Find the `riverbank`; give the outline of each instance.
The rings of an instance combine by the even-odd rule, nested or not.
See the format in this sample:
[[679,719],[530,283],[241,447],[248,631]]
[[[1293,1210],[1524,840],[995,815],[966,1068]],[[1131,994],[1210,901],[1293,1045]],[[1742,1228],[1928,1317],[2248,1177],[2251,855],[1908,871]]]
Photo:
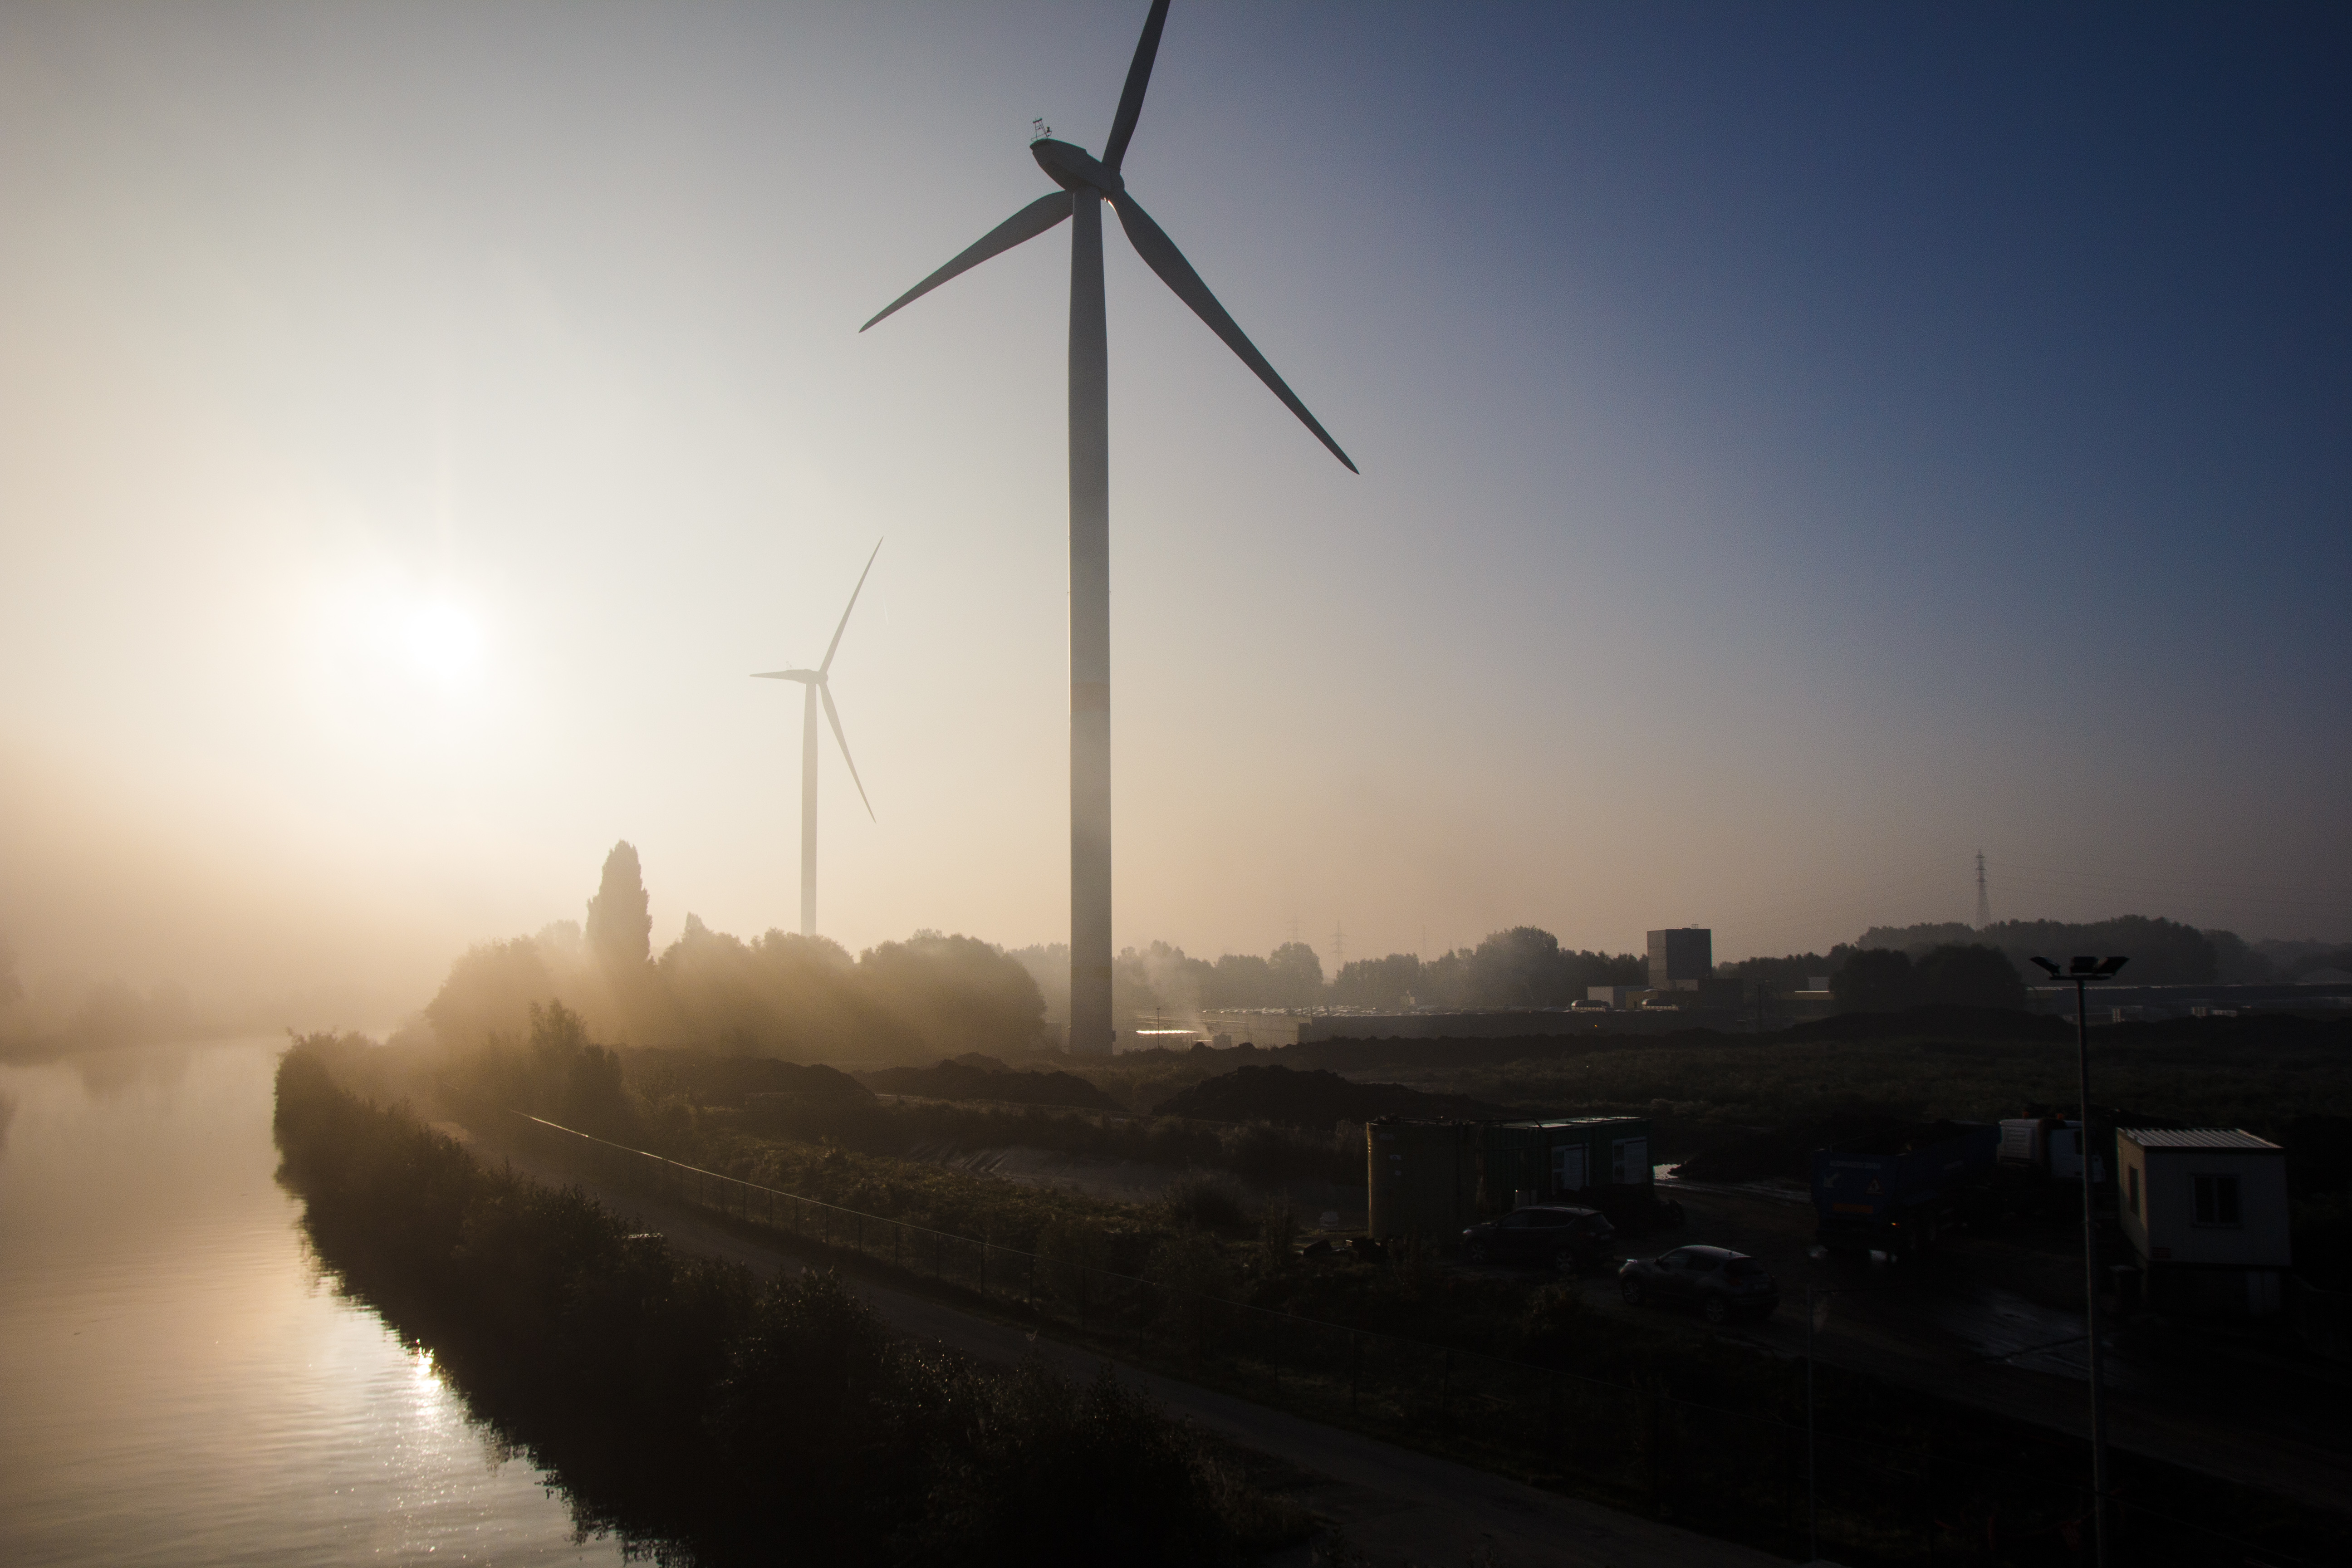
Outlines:
[[1234,1466],[1113,1377],[1072,1384],[1037,1364],[995,1370],[905,1345],[831,1272],[773,1280],[632,1234],[625,1220],[576,1188],[556,1190],[484,1165],[406,1110],[362,1100],[336,1083],[320,1050],[299,1043],[279,1066],[276,1132],[321,1255],[363,1295],[448,1343],[497,1411],[522,1413],[517,1431],[593,1519],[656,1551],[712,1563],[763,1558],[790,1538],[805,1562],[1237,1563],[1307,1533],[1305,1516],[1251,1486]]

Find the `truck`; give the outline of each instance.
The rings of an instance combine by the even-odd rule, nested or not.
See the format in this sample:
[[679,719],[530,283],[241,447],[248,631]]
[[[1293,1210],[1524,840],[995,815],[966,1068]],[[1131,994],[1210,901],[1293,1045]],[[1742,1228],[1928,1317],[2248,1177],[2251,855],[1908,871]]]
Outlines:
[[1880,1251],[1895,1257],[1912,1257],[1934,1245],[1940,1232],[1964,1220],[1981,1199],[1994,1172],[2001,1131],[1996,1124],[1938,1121],[1839,1142],[1814,1152],[1811,1171],[1811,1194],[1816,1212],[1818,1243],[1833,1251]]

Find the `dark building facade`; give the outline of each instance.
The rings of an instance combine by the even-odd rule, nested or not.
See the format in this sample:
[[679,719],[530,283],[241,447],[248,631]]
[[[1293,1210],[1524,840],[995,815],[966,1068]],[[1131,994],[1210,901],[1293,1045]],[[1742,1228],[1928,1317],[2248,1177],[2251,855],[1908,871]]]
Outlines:
[[1654,991],[1699,990],[1712,976],[1711,928],[1678,928],[1647,932],[1650,987]]

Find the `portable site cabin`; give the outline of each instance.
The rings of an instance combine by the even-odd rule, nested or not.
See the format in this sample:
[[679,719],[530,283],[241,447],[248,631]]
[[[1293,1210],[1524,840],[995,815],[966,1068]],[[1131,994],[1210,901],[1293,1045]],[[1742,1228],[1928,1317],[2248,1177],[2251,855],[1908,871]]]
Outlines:
[[[2047,1116],[2039,1118],[2003,1119],[2000,1122],[1999,1162],[2002,1165],[2037,1172],[2057,1180],[2080,1181],[2082,1173],[2081,1122]],[[2105,1161],[2096,1154],[2093,1155],[2094,1184],[2105,1184]]]
[[2279,1310],[2284,1275],[2292,1264],[2284,1150],[2242,1131],[2214,1129],[2168,1130],[2125,1128],[2117,1130],[2120,1226],[2144,1272],[2146,1300],[2159,1310],[2227,1316],[2271,1316]]
[[1616,1117],[1503,1122],[1377,1121],[1367,1127],[1370,1225],[1373,1237],[1452,1236],[1481,1218],[1528,1204],[1597,1196],[1602,1188],[1638,1188],[1646,1193],[1654,1185],[1649,1158],[1650,1124],[1646,1119]]

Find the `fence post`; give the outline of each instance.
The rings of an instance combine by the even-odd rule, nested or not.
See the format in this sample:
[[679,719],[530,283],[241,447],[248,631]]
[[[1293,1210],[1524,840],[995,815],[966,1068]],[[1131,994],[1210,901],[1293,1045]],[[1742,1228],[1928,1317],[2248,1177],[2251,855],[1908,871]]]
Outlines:
[[1349,1394],[1351,1414],[1360,1413],[1358,1394],[1360,1362],[1360,1342],[1358,1335],[1352,1330],[1349,1334],[1350,1359],[1349,1379]]

